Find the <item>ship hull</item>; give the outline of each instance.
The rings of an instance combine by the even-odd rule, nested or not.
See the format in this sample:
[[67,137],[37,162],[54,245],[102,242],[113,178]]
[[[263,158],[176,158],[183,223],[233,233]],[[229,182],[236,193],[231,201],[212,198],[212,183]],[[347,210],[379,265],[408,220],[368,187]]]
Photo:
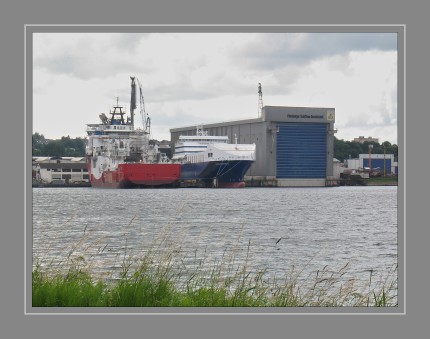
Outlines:
[[241,188],[246,186],[243,179],[245,174],[252,164],[254,162],[250,160],[231,160],[227,161],[216,161],[188,164],[182,164],[181,171],[181,183],[186,186],[209,187],[232,188]]
[[139,188],[162,187],[177,187],[179,183],[181,168],[179,164],[153,164],[131,163],[117,165],[119,170],[111,171],[104,171],[99,178],[95,177],[90,168],[88,169],[90,176],[91,186],[99,188]]

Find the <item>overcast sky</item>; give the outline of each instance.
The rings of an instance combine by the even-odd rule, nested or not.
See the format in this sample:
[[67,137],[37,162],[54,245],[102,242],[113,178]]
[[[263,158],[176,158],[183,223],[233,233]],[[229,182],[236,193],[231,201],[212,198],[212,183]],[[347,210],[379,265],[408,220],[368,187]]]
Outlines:
[[[46,138],[55,139],[62,136],[85,137],[86,123],[99,123],[99,113],[107,113],[118,97],[129,113],[131,76],[137,77],[142,87],[146,110],[152,118],[152,138],[170,140],[170,128],[254,118],[258,117],[258,83],[262,84],[264,106],[333,107],[336,112],[335,128],[339,139],[350,140],[359,136],[374,137],[397,144],[397,35],[393,33],[99,33],[33,33],[33,131],[43,134]],[[136,120],[141,121],[138,114]]]

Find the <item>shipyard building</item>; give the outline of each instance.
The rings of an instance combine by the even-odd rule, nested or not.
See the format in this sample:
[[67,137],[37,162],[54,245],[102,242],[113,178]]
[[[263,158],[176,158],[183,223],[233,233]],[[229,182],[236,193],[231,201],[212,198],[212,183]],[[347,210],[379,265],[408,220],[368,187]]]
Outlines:
[[350,159],[344,160],[347,168],[356,170],[373,169],[373,170],[377,169],[381,171],[385,175],[398,175],[398,163],[394,161],[395,157],[394,154],[371,154],[369,158],[369,154],[359,154],[359,158],[354,159]]
[[[333,178],[333,157],[335,108],[300,107],[264,106],[260,118],[203,125],[203,129],[208,131],[208,135],[228,136],[231,143],[236,141],[241,144],[256,143],[256,160],[246,174],[245,180],[249,186],[326,186]],[[196,135],[196,126],[170,129],[172,148],[181,135]]]
[[85,160],[83,157],[49,157],[36,156],[32,158],[32,178],[34,183],[37,182],[41,184],[64,184],[89,183],[89,176]]

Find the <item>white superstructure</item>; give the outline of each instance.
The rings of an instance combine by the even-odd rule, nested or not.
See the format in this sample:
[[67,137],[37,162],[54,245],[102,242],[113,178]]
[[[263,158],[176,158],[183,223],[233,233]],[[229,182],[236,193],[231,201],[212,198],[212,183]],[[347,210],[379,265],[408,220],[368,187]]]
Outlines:
[[230,144],[227,136],[211,136],[199,126],[196,135],[190,136],[181,135],[175,145],[175,154],[173,159],[181,162],[182,163],[200,163],[214,161],[229,161],[246,160],[255,161],[255,156],[256,144],[238,144],[236,139],[234,144]]
[[88,143],[86,149],[87,166],[91,184],[94,187],[117,188],[169,187],[175,187],[179,181],[181,164],[172,164],[165,154],[159,152],[158,146],[149,142],[150,136],[150,119],[144,110],[143,97],[140,84],[140,111],[142,119],[142,128],[134,128],[134,110],[136,106],[136,97],[135,78],[131,76],[131,94],[130,117],[126,117],[122,107],[118,103],[109,111],[110,119],[103,113],[99,115],[101,122],[97,124],[87,124]]
[[109,121],[104,114],[99,115],[103,123],[97,124],[88,124],[87,133],[89,137],[86,149],[86,154],[91,157],[91,172],[96,179],[100,179],[104,171],[114,171],[118,170],[118,165],[129,162],[148,163],[152,163],[160,161],[157,146],[154,147],[149,145],[148,132],[141,129],[136,129],[129,122],[119,121],[122,119],[115,119],[116,115],[123,115],[122,106],[115,105],[111,113],[113,118]]

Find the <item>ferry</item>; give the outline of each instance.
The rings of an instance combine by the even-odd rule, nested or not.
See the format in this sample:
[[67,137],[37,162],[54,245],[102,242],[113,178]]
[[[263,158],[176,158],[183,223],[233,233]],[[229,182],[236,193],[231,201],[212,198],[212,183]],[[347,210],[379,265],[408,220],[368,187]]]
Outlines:
[[240,188],[245,187],[244,175],[255,161],[256,157],[256,144],[238,144],[236,136],[234,143],[229,143],[229,136],[210,136],[207,131],[203,130],[202,126],[197,126],[196,135],[180,135],[178,140],[175,144],[173,160],[181,164],[181,174],[180,178],[182,186],[233,188]]

